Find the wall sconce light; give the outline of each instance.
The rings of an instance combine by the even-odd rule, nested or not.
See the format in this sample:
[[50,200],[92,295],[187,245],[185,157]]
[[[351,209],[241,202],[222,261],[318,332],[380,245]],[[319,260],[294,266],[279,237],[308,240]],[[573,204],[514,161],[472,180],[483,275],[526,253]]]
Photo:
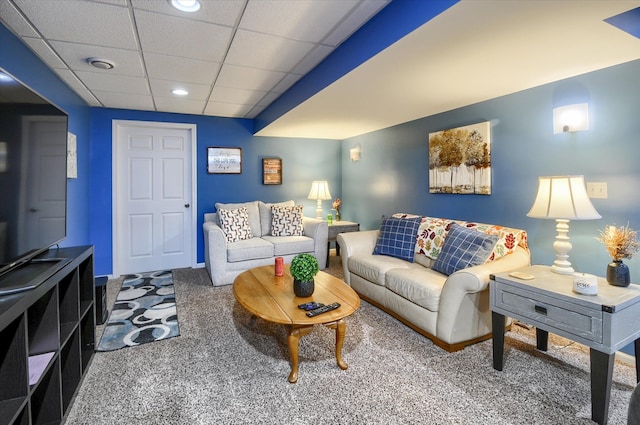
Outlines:
[[565,132],[571,132],[589,130],[589,120],[588,103],[579,103],[581,104],[576,104],[559,107],[553,109],[553,120],[554,134]]
[[350,149],[350,160],[354,162],[358,161],[360,160],[361,150],[360,144],[356,144],[353,148]]

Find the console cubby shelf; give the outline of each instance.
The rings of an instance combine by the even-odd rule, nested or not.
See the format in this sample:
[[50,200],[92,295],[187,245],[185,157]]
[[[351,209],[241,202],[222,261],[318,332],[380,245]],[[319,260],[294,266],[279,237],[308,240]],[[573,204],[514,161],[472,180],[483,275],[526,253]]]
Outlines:
[[6,275],[0,276],[0,287],[5,280],[14,285],[18,281],[36,287],[30,290],[0,297],[0,383],[0,425],[59,424],[63,421],[93,355],[95,346],[95,315],[93,255],[93,246],[51,249],[34,259],[32,268],[29,263],[11,276]]

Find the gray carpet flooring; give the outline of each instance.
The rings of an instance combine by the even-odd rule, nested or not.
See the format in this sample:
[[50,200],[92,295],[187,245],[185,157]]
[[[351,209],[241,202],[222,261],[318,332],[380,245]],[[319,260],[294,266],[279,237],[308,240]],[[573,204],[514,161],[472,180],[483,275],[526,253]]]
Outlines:
[[[254,318],[235,302],[230,286],[216,288],[212,286],[204,269],[181,269],[174,272],[177,305],[181,336],[117,351],[96,353],[67,417],[65,424],[307,424],[591,424],[589,358],[587,348],[550,334],[548,353],[535,351],[535,331],[516,327],[506,335],[505,366],[501,373],[492,369],[492,341],[481,342],[456,353],[448,353],[378,309],[364,302],[360,310],[348,319],[343,359],[350,364],[347,371],[340,370],[335,363],[333,332],[321,326],[303,337],[300,344],[300,376],[297,384],[290,384],[287,379],[290,368],[285,328]],[[630,396],[635,384],[635,369],[627,364],[615,362],[609,418],[609,424],[625,424]],[[108,282],[109,303],[115,298],[121,278]],[[330,271],[340,277],[340,259],[333,257]]]

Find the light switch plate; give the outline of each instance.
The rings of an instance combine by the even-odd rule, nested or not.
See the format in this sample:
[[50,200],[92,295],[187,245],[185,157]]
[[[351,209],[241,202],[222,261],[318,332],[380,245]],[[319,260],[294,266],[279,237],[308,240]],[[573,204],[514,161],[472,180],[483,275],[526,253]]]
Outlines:
[[608,199],[607,188],[607,182],[587,182],[586,185],[587,189],[587,193],[590,198],[599,199]]

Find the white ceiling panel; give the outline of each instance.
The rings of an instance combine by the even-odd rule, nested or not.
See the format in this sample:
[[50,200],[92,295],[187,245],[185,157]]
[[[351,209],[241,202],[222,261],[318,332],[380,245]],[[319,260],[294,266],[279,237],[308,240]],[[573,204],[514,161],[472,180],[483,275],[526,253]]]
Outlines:
[[125,93],[119,93],[108,91],[91,90],[99,101],[104,105],[109,105],[110,108],[145,110],[154,110],[155,108],[152,97],[148,96]]
[[173,80],[180,82],[186,82],[212,85],[217,76],[221,63],[204,61],[193,59],[149,53],[145,53],[144,56],[147,72],[149,77],[158,79]]
[[162,110],[170,110],[175,113],[194,114],[202,114],[206,104],[206,100],[197,100],[189,98],[189,99],[173,97],[159,97],[154,97],[156,103],[156,107]]
[[113,92],[117,94],[127,93],[129,94],[150,95],[146,79],[141,77],[137,77],[121,75],[109,74],[93,72],[79,71],[76,74],[88,89],[104,92]]
[[[206,101],[209,97],[210,89],[209,85],[182,82],[177,82],[169,80],[150,79],[151,90],[154,97],[174,97],[177,99],[183,99],[202,100]],[[183,89],[188,91],[190,95],[183,97],[174,95],[170,92],[175,89]]]
[[54,68],[66,68],[65,64],[60,58],[51,48],[49,44],[48,45],[44,39],[38,38],[25,37],[23,40],[38,56],[46,62],[49,67]]
[[295,74],[304,75],[311,71],[314,68],[332,52],[334,48],[329,46],[323,45],[318,45],[306,56],[293,68],[292,67],[291,73]]
[[13,3],[6,1],[0,1],[0,20],[13,30],[18,35],[24,37],[40,37],[39,33],[25,20],[23,16],[14,5]]
[[98,101],[94,95],[94,93],[86,89],[75,89],[76,93],[90,106],[94,107],[98,107],[102,106],[101,102]]
[[285,72],[289,71],[299,63],[310,51],[315,46],[312,43],[300,42],[279,37],[271,36],[243,30],[238,30],[234,38],[230,49],[226,58],[226,63],[234,65]]
[[227,103],[244,104],[242,105],[259,103],[262,98],[264,98],[267,92],[261,91],[255,91],[242,89],[222,87],[214,87],[210,100],[214,102],[219,101],[226,101]]
[[[116,48],[96,46],[65,42],[51,41],[51,45],[71,69],[78,71],[85,71],[145,77],[145,73],[141,56],[139,52],[135,50],[116,49]],[[94,67],[87,62],[87,59],[92,57],[107,58],[116,65],[113,70],[102,70]]]
[[357,5],[358,0],[325,0],[321,1],[307,0],[271,0],[269,1],[253,1],[249,2],[240,22],[240,28],[267,34],[303,41],[318,43]]
[[231,40],[232,28],[209,23],[144,11],[136,11],[135,16],[143,51],[215,62],[219,62],[223,60]]
[[137,48],[136,40],[133,27],[128,8],[93,2],[65,0],[56,1],[13,0],[44,37],[50,40],[68,41],[77,43],[133,49]]
[[253,105],[241,105],[229,103],[209,102],[206,107],[205,112],[207,115],[211,115],[225,117],[232,117],[245,116],[251,109]]
[[348,37],[353,34],[354,30],[358,29],[389,3],[390,0],[370,0],[372,1],[360,2],[355,11],[347,16],[339,25],[323,42],[323,43],[334,47],[339,45]]
[[191,19],[232,27],[237,23],[242,13],[244,6],[244,1],[234,0],[202,0],[201,7],[197,14],[179,11],[171,6],[169,1],[161,0],[130,0],[134,8],[144,10]]
[[77,92],[81,91],[88,91],[86,87],[73,72],[67,69],[56,69],[55,71],[57,75],[59,75],[61,79],[63,79],[67,85]]
[[224,64],[219,75],[217,82],[220,86],[225,87],[237,88],[262,91],[270,91],[286,74],[282,72],[271,71]]

